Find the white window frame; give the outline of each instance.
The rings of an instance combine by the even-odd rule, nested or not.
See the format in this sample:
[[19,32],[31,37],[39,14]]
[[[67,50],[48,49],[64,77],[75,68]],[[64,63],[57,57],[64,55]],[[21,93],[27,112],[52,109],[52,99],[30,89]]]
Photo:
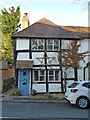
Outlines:
[[[34,50],[38,50],[36,51],[41,50],[41,51],[45,50],[45,39],[36,39],[32,38],[31,41],[31,49]],[[40,45],[38,42],[39,40],[43,40],[43,44],[42,45],[43,45],[43,49],[38,49],[38,48],[39,44]],[[35,39],[37,43],[37,45],[36,47],[37,49],[35,49],[34,49],[32,44]]]
[[[64,40],[65,39],[61,40],[61,48],[64,49],[68,49],[68,47],[70,44],[70,40]],[[64,45],[63,42],[63,40],[64,41]],[[65,43],[66,41],[66,45]],[[68,43],[68,41],[69,41],[69,42]]]
[[[59,70],[48,70],[48,82],[57,82],[61,82],[61,71]],[[49,75],[49,71],[53,71],[54,73],[53,75],[54,79],[53,81],[51,81],[49,80],[49,76],[53,76],[51,75]],[[58,81],[55,80],[55,75],[55,71],[59,71],[59,76],[58,79],[59,77]]]
[[[47,39],[47,49],[48,51],[55,50],[53,51],[58,50],[60,49],[60,40],[58,39]],[[55,40],[58,40],[58,49],[54,49],[55,45]],[[48,49],[48,46],[51,45],[52,45],[52,49]],[[48,40],[51,40],[53,42],[50,44],[48,43]]]
[[[46,71],[44,70],[33,70],[33,82],[45,82],[46,80]],[[39,77],[38,81],[35,80],[34,71],[38,71],[38,79]],[[40,81],[40,76],[44,76],[44,81]],[[40,71],[44,71],[44,75],[40,75]]]

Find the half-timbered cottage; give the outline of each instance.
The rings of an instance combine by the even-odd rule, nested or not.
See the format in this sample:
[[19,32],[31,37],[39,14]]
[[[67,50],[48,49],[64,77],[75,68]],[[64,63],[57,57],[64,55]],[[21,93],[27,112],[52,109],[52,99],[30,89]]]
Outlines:
[[[30,94],[32,89],[35,89],[37,93],[56,92],[63,92],[63,68],[61,68],[61,67],[58,60],[58,51],[60,51],[63,49],[67,49],[67,46],[70,42],[70,40],[81,40],[81,37],[76,34],[70,30],[68,30],[62,27],[57,25],[45,18],[43,18],[30,26],[28,26],[29,23],[28,18],[26,13],[23,19],[23,25],[26,25],[23,30],[13,35],[14,45],[14,56],[16,72],[17,85],[19,90],[20,90],[21,94]],[[67,74],[66,79],[69,80],[74,80],[74,74],[73,69],[69,69],[68,71],[67,69]]]

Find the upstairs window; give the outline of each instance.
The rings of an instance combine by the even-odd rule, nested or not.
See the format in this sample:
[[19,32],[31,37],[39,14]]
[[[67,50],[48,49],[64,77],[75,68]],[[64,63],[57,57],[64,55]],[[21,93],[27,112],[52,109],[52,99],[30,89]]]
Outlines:
[[32,50],[45,50],[45,40],[43,39],[32,39]]
[[70,44],[70,40],[62,40],[61,45],[62,43],[62,49],[68,49],[68,47]]
[[47,50],[50,50],[48,51],[53,50],[59,50],[60,48],[60,40],[56,39],[52,40],[54,39],[48,39],[47,42]]

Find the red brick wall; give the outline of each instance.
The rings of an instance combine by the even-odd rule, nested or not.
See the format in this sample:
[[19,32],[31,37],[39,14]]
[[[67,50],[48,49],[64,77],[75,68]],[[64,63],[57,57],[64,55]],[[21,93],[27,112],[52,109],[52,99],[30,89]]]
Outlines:
[[[12,69],[2,70],[2,80],[4,80],[10,78],[15,77],[15,69],[13,67]],[[0,69],[0,71],[1,71],[1,70]]]

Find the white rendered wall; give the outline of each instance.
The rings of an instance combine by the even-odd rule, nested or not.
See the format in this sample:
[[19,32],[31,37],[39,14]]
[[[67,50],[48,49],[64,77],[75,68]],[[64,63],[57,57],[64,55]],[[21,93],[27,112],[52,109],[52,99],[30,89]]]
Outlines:
[[70,67],[70,69],[69,67],[66,71],[66,78],[74,78],[74,69]]
[[33,84],[32,87],[32,89],[35,89],[37,93],[47,92],[46,91],[46,84]]
[[61,92],[61,84],[57,84],[53,83],[55,84],[49,84],[49,92]]
[[[64,75],[64,71],[66,74],[66,78],[74,78],[74,69],[72,68],[71,67],[66,70],[65,69],[63,66],[62,71]],[[63,77],[64,77],[65,76],[63,76]]]
[[17,59],[18,60],[29,60],[29,52],[20,52],[19,54],[18,52]]
[[[84,76],[83,72],[84,74],[83,68],[86,67],[87,63],[89,62],[89,58],[88,53],[87,55],[84,59],[86,63],[82,62],[84,61],[80,61],[80,63],[79,63],[82,68],[78,70],[78,80],[84,80]],[[80,45],[79,50],[79,52],[85,52],[89,50],[89,44],[90,44],[88,39],[82,39],[84,40],[80,40],[81,47]],[[89,79],[88,78],[88,70],[86,70],[85,75],[85,80]]]
[[[41,62],[38,60],[42,60],[42,59],[37,60],[36,58],[43,58],[43,59],[43,63],[44,63],[44,59],[43,56],[44,58],[44,52],[35,52],[37,53],[33,52],[32,53],[32,57],[34,66],[35,65],[40,65]],[[49,60],[52,60],[50,63],[49,64],[47,59],[47,63],[50,65],[51,62],[51,65],[55,64],[59,64],[58,59],[58,53],[54,52],[47,52],[47,56],[50,57],[55,57],[55,59],[53,61],[52,58],[49,58]]]
[[[53,64],[59,64],[58,57],[58,52],[47,52],[47,56],[50,57],[55,57],[55,59],[54,60],[50,59],[48,60],[53,60],[50,62],[53,66]],[[47,59],[47,64],[48,62],[48,61]]]
[[88,75],[89,77],[88,72],[88,68],[86,68],[85,71],[85,80],[88,80]]
[[17,37],[16,44],[16,50],[29,50],[29,39],[26,39],[22,38],[24,39],[20,38],[22,39],[18,38]]
[[[37,53],[34,52],[32,53],[33,65],[40,65],[41,62],[35,58],[39,58],[43,57],[44,53],[45,52],[35,52]],[[44,64],[44,59],[43,62]],[[41,58],[40,60],[42,60]]]

